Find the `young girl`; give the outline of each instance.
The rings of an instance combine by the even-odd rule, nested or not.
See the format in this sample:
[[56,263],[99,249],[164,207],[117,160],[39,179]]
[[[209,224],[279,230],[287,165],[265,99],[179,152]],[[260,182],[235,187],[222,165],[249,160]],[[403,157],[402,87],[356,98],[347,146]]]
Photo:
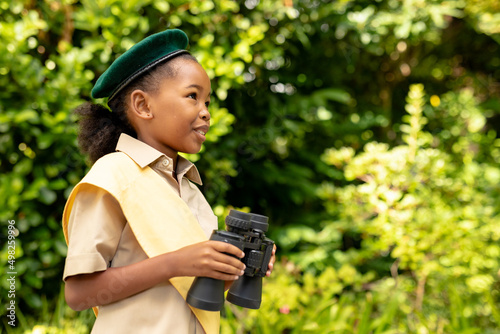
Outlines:
[[[219,333],[219,313],[194,309],[184,301],[194,276],[203,276],[226,281],[226,288],[244,272],[244,264],[238,259],[244,256],[243,252],[231,244],[208,240],[212,230],[217,229],[217,219],[200,191],[193,183],[202,184],[196,166],[180,156],[177,152],[198,153],[210,126],[210,115],[208,108],[210,101],[211,83],[204,69],[185,49],[188,43],[187,37],[181,30],[167,30],[144,39],[120,56],[98,80],[91,93],[94,98],[108,97],[108,105],[112,112],[100,105],[84,104],[75,111],[80,115],[79,146],[94,164],[83,180],[74,188],[67,202],[63,216],[63,227],[68,245],[68,252],[64,274],[66,301],[72,309],[81,310],[93,307],[98,314],[92,333]],[[274,252],[267,274],[271,272],[274,261]]]

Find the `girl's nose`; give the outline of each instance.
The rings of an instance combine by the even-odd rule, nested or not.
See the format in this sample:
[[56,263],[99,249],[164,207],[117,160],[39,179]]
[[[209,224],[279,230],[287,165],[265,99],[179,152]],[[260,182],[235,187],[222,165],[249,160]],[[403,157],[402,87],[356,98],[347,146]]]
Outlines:
[[205,107],[200,113],[200,118],[204,120],[209,121],[211,118],[210,111],[209,113],[208,108]]

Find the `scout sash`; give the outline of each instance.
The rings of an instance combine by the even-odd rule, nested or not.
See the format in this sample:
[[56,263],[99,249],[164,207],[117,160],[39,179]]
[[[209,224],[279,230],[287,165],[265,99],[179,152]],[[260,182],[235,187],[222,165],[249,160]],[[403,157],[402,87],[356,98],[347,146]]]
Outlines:
[[[73,189],[66,204],[63,214],[63,232],[68,243],[68,224],[74,200],[76,195],[84,185],[92,185],[106,190],[118,201],[129,224],[140,245],[148,256],[152,257],[176,250],[189,245],[207,240],[206,236],[199,224],[187,205],[178,195],[165,180],[148,166],[142,168],[123,152],[115,152],[104,156],[95,163],[89,172]],[[220,314],[195,308],[188,304],[207,334],[219,333]],[[185,300],[194,278],[193,277],[174,277],[169,280]]]

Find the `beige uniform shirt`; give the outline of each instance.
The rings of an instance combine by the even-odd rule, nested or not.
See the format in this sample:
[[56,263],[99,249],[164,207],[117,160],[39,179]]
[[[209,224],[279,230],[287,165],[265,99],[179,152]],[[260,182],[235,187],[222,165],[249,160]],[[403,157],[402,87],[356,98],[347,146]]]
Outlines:
[[[117,267],[124,266],[144,260],[147,256],[140,246],[124,216],[119,204],[109,193],[99,187],[89,187],[77,194],[69,221],[68,230],[69,243],[63,279],[73,275],[97,272],[105,270],[109,267]],[[109,289],[98,294],[96,303],[101,306],[92,333],[204,333],[203,329],[181,295],[177,291],[168,281],[138,294],[114,303],[107,304],[110,292],[119,290],[127,285],[127,278],[123,277],[115,282],[109,282]],[[212,231],[217,228],[217,219],[200,190],[191,181],[201,184],[199,173],[194,165],[182,157],[177,158],[177,183],[173,175],[173,160],[146,144],[122,133],[116,149],[126,154],[142,167],[149,166],[164,178],[186,203],[200,224],[208,239]],[[143,198],[144,201],[151,201],[155,198]]]

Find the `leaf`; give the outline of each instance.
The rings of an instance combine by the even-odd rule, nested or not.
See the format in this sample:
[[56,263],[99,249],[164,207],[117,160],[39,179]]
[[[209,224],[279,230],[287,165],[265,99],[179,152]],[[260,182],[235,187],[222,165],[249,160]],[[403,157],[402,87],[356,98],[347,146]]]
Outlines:
[[39,198],[41,202],[47,205],[53,204],[57,198],[57,193],[52,190],[51,190],[46,187],[41,187],[39,191],[40,191],[40,196]]
[[318,90],[311,95],[311,99],[315,101],[317,105],[323,105],[327,103],[327,101],[332,101],[339,102],[344,104],[348,104],[350,102],[351,98],[350,94],[344,90],[340,89],[330,88]]
[[19,124],[20,123],[28,122],[30,123],[34,123],[38,122],[39,118],[38,114],[36,111],[32,110],[23,110],[21,111],[16,113],[14,117],[14,122]]

